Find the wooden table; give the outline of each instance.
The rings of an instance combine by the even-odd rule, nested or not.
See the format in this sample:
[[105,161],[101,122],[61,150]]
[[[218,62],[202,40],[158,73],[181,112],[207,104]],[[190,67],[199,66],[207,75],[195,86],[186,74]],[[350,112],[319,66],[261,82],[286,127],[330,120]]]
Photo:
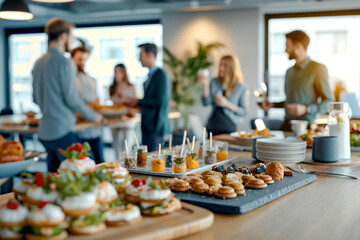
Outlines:
[[[218,239],[222,240],[233,239],[264,239],[268,240],[297,239],[360,239],[360,181],[345,178],[318,176],[318,180],[311,184],[301,188],[261,207],[243,215],[233,215],[215,214],[215,221],[211,228],[182,239],[192,240],[207,239]],[[330,171],[351,174],[360,176],[360,166],[334,168],[328,167],[300,164],[310,170]],[[244,161],[244,165],[248,165],[253,163],[250,152],[244,152],[230,151],[229,155]],[[12,195],[0,195],[0,204],[4,202],[4,199]],[[360,153],[352,152],[353,155],[360,156]]]

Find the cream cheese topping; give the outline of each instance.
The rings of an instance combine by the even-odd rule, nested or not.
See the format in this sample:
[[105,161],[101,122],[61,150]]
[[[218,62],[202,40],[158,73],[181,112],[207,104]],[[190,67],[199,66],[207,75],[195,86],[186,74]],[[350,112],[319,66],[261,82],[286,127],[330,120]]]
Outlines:
[[62,169],[69,170],[82,173],[86,171],[95,167],[95,161],[91,159],[88,157],[84,158],[86,159],[77,160],[67,159],[61,162],[60,167],[58,168]]
[[24,181],[22,180],[20,181],[14,185],[14,188],[17,192],[25,194],[29,187],[29,184],[24,183]]
[[149,188],[147,185],[143,185],[138,187],[136,187],[131,184],[128,186],[127,186],[126,190],[126,194],[136,197],[139,197],[141,192]]
[[15,210],[4,207],[0,210],[0,220],[4,222],[11,223],[20,223],[25,221],[27,217],[28,213],[28,209],[25,207],[20,205],[19,204],[18,209]]
[[95,188],[95,193],[97,196],[97,200],[102,201],[108,201],[114,199],[114,197],[117,197],[117,192],[114,186],[108,182],[104,182],[106,181],[99,183]]
[[51,191],[48,193],[46,193],[42,187],[34,186],[32,186],[27,190],[26,195],[29,197],[35,200],[51,202],[55,202],[59,195],[57,191]]
[[115,183],[122,183],[126,181],[126,178],[116,178],[114,179]]
[[16,233],[16,232],[9,230],[11,229],[5,228],[0,228],[0,239],[14,238],[19,237],[22,235]]
[[116,169],[106,169],[102,170],[106,173],[107,172],[112,172],[112,175],[110,176],[115,177],[121,177],[125,178],[128,174],[127,170],[124,168],[120,166]]
[[84,192],[79,195],[75,196],[67,197],[60,203],[63,208],[68,209],[87,209],[93,207],[96,203],[96,201],[97,197],[95,193],[91,192]]
[[28,218],[29,220],[34,221],[46,221],[51,223],[52,222],[59,222],[65,219],[65,215],[62,211],[60,207],[57,206],[52,204],[49,204],[47,205],[41,209],[37,208],[35,208],[29,213]]
[[162,190],[153,189],[149,190],[149,189],[145,191],[142,191],[139,196],[141,199],[148,200],[159,200],[168,198],[171,194],[171,193],[170,189],[166,189]]
[[[133,205],[133,208],[128,210],[121,211],[125,207],[118,207],[109,210],[104,213],[104,216],[107,221],[130,221],[136,219],[141,216],[139,208],[137,206]],[[120,211],[116,211],[119,210],[121,210]]]

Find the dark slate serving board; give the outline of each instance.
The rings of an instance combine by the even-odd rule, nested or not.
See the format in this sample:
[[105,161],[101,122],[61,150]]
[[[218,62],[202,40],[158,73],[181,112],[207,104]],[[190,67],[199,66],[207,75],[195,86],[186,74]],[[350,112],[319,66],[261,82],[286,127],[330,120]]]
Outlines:
[[243,214],[255,209],[280,197],[288,193],[306,185],[316,180],[318,178],[315,175],[299,173],[296,173],[293,177],[285,176],[283,181],[277,181],[273,184],[264,189],[250,189],[246,188],[246,196],[239,196],[233,199],[221,199],[213,197],[207,195],[203,195],[191,192],[175,193],[175,196],[179,198],[183,201],[192,204],[202,207],[206,208],[214,212],[217,212],[229,214]]

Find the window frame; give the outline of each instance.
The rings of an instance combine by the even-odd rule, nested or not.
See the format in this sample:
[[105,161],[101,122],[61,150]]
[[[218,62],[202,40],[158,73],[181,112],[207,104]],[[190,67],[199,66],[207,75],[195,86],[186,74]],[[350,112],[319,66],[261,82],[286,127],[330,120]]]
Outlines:
[[[4,42],[5,49],[4,53],[5,55],[5,59],[10,59],[10,52],[9,39],[11,35],[16,34],[25,34],[44,33],[44,26],[39,27],[38,25],[33,27],[19,28],[4,28],[5,35]],[[77,28],[105,27],[128,26],[139,25],[162,24],[160,19],[148,19],[150,20],[132,21],[113,22],[105,23],[99,23],[81,24],[77,24],[76,27]],[[10,67],[10,61],[4,61],[5,77],[5,108],[11,108],[12,104],[11,99],[11,90]]]

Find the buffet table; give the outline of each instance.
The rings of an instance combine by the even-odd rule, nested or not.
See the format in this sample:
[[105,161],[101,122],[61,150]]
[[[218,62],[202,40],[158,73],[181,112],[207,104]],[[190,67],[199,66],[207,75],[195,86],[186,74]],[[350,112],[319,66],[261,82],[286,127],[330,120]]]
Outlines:
[[[196,240],[201,239],[274,239],[359,239],[360,233],[359,222],[360,224],[360,181],[346,178],[318,176],[318,180],[308,185],[283,196],[278,199],[267,204],[248,213],[241,215],[227,215],[215,213],[215,219],[213,225],[207,229],[182,239],[192,239]],[[355,175],[360,175],[360,165],[349,167],[328,167],[303,164],[296,164],[294,168],[302,166],[309,170],[330,171]],[[229,155],[233,156],[242,161],[244,161],[244,165],[252,165],[251,152],[247,152],[229,151]],[[0,195],[0,203],[10,196],[11,195]],[[356,156],[360,156],[357,152],[351,153]]]

